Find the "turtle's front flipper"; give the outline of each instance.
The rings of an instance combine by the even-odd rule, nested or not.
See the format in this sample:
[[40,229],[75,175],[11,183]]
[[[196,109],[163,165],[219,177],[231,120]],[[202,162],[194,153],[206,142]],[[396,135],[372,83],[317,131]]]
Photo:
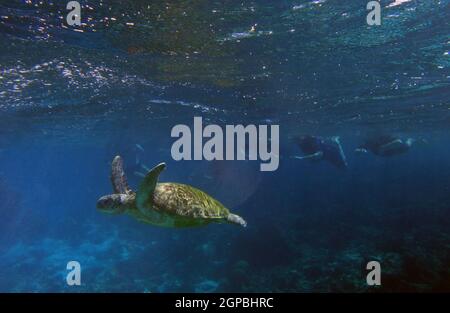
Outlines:
[[111,172],[111,180],[113,188],[115,194],[129,194],[132,192],[128,185],[125,174],[123,168],[123,161],[121,157],[117,156],[113,159],[112,163]]
[[166,167],[165,163],[160,163],[147,173],[147,174],[141,183],[137,192],[136,197],[136,203],[137,207],[141,213],[146,215],[148,214],[148,210],[152,208],[153,203],[153,196],[156,185],[160,174]]

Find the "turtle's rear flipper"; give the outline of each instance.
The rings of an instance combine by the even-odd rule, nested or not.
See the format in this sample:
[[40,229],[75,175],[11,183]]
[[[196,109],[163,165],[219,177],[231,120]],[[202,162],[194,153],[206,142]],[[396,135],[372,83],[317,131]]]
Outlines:
[[166,167],[165,163],[160,163],[147,173],[147,174],[141,183],[137,192],[136,197],[136,201],[137,207],[142,214],[147,214],[148,210],[152,208],[153,197],[154,191],[160,174]]
[[121,157],[117,156],[113,159],[112,163],[111,172],[111,180],[113,188],[115,194],[129,194],[132,192],[128,185],[125,174],[123,168],[123,161]]

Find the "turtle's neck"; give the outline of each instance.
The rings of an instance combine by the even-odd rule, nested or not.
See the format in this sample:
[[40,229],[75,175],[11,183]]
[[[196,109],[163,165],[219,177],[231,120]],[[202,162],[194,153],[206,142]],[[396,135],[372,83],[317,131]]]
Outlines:
[[122,199],[122,204],[125,210],[135,210],[136,208],[136,195],[133,191],[133,193],[131,193]]

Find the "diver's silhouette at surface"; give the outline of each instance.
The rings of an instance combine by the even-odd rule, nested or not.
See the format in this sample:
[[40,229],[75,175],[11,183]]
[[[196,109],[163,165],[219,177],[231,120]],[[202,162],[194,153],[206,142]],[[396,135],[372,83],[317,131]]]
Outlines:
[[323,160],[328,162],[335,166],[335,167],[344,169],[347,168],[347,161],[338,137],[324,138],[318,136],[306,135],[295,137],[295,141],[300,148],[304,155],[302,156],[294,156],[293,158],[302,160],[321,161]]
[[[388,157],[403,154],[408,152],[412,146],[417,140],[411,138],[403,139],[390,135],[380,135],[382,136],[371,137],[365,140],[365,142],[356,149],[355,148],[355,152],[362,153],[366,153],[370,152],[374,154],[379,156]],[[420,141],[425,142],[422,138]]]

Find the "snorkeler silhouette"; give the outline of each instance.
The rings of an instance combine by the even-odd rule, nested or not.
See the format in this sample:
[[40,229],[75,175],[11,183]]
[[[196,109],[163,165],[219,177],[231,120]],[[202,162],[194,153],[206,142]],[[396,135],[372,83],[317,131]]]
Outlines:
[[126,147],[125,153],[123,150],[122,152],[126,155],[132,155],[134,159],[134,162],[129,162],[129,164],[127,164],[126,169],[128,172],[132,172],[135,176],[140,177],[145,177],[145,173],[146,173],[150,170],[146,165],[141,162],[142,158],[145,151],[142,145],[136,143],[136,144],[131,145]]
[[381,156],[387,157],[407,153],[415,142],[421,142],[426,143],[426,141],[422,139],[417,140],[412,138],[403,139],[390,135],[382,135],[380,136],[372,137],[365,140],[365,142],[356,149],[355,148],[355,152],[362,153],[368,153],[369,151],[376,155]]
[[304,156],[292,156],[296,159],[304,160],[308,159],[312,161],[319,161],[323,160],[327,161],[337,167],[343,169],[347,168],[347,161],[338,137],[324,138],[317,136],[306,135],[295,138],[295,141],[303,152]]

